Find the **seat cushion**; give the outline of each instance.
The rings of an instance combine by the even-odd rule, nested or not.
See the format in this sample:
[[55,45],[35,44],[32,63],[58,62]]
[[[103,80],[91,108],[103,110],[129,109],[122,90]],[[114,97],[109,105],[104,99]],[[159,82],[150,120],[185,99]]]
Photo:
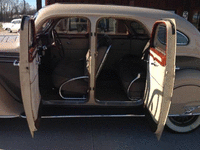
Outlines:
[[84,70],[85,72],[84,67],[85,69],[84,65],[84,61],[83,60],[75,61],[70,61],[70,62],[66,60],[64,60],[64,59],[60,61],[54,70],[52,74],[52,78],[54,86],[58,88],[62,85],[61,84],[68,80],[73,78],[83,76],[84,74]]

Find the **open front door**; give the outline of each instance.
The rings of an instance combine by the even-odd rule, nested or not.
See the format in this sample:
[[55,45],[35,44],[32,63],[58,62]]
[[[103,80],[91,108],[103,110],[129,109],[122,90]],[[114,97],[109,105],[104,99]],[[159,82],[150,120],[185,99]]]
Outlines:
[[147,80],[145,97],[145,103],[144,101],[145,109],[145,114],[147,118],[150,122],[150,124],[158,139],[160,139],[162,132],[164,128],[169,111],[171,103],[171,99],[173,91],[174,82],[175,76],[175,66],[176,44],[176,25],[174,19],[167,19],[163,20],[157,21],[154,25],[152,32],[150,45],[149,56],[149,62],[147,72]]
[[39,117],[39,109],[41,98],[39,90],[38,71],[38,54],[36,48],[35,28],[33,20],[26,16],[24,16],[22,20],[20,32],[20,77],[21,91],[23,104],[27,120],[31,134],[34,136],[34,131],[36,131]]

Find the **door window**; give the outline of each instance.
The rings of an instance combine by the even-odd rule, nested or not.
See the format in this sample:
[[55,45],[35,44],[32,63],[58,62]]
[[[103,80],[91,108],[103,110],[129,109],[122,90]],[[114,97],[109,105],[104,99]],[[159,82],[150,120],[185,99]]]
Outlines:
[[156,49],[157,50],[162,53],[165,54],[166,48],[166,27],[161,24],[159,24],[156,30],[157,35],[156,33],[154,39],[154,46]]
[[108,34],[112,35],[110,34],[126,35],[128,34],[128,32],[127,28],[124,23],[123,20],[111,18],[105,18],[101,19],[98,23],[97,28],[97,32],[100,33],[104,34],[104,33]]
[[75,34],[80,33],[85,34],[83,33],[88,33],[88,25],[89,21],[85,18],[72,17],[70,18],[65,18],[60,20],[55,27],[56,31],[58,32],[56,33],[68,33]]

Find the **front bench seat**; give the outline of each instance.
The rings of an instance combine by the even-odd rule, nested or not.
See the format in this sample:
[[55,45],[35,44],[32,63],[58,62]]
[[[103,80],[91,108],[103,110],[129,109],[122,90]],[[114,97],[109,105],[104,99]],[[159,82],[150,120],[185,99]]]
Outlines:
[[[77,96],[79,97],[87,94],[88,90],[88,81],[89,77],[88,75],[88,71],[86,67],[88,65],[86,60],[90,59],[88,58],[87,57],[90,55],[86,54],[86,58],[85,59],[78,61],[72,61],[68,62],[67,60],[62,60],[57,66],[53,72],[52,76],[53,80],[53,83],[56,88],[59,88],[59,92],[60,96],[64,99],[72,99],[64,95],[67,95],[71,97]],[[107,45],[109,46],[100,46],[97,50],[98,53],[96,65],[96,77],[98,76],[104,64],[107,57],[107,55],[111,47],[111,45]]]

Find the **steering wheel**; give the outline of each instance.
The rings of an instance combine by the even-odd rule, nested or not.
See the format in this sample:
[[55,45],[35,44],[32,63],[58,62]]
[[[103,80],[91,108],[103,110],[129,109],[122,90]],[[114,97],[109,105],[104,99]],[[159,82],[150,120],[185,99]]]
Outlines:
[[58,34],[54,28],[52,31],[53,45],[55,45],[59,52],[59,55],[62,57],[66,56],[64,54],[64,49],[61,41],[58,35]]

